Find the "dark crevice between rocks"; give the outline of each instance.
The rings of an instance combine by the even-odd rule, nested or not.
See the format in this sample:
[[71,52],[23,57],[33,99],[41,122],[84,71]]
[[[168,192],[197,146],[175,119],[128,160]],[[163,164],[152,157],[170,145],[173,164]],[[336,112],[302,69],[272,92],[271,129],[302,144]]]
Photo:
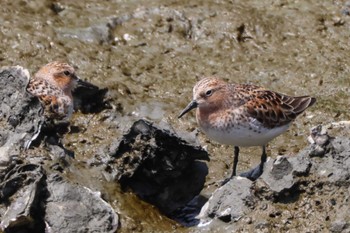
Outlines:
[[143,120],[139,120],[134,123],[130,129],[117,144],[117,145],[111,152],[111,156],[116,158],[110,165],[115,167],[118,179],[124,189],[129,188],[141,198],[146,201],[156,206],[163,214],[187,226],[191,215],[194,220],[194,213],[198,213],[203,203],[198,196],[204,185],[205,178],[208,173],[207,165],[200,160],[209,160],[208,154],[201,147],[191,145],[177,136],[169,130],[152,124],[153,123]]
[[278,203],[286,204],[291,203],[293,203],[299,200],[300,196],[304,191],[300,189],[300,184],[296,183],[296,184],[292,186],[289,190],[284,190],[277,194],[273,195],[273,202]]

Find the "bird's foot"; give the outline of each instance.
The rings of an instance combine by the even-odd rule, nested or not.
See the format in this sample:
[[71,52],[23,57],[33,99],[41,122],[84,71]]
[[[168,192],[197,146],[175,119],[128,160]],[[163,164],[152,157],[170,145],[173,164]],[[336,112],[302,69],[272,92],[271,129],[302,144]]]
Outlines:
[[223,186],[233,178],[232,176],[223,180],[219,181],[219,185],[220,187]]
[[264,165],[260,164],[259,165],[252,169],[246,172],[241,173],[239,176],[247,178],[252,181],[254,181],[260,177],[262,175],[263,171],[263,166]]
[[[259,165],[252,169],[246,172],[239,174],[240,177],[244,177],[252,181],[254,181],[260,177],[262,175],[263,171],[263,164],[259,164]],[[219,182],[219,185],[222,186],[224,185],[232,179],[236,175],[231,175],[230,177],[223,180]]]

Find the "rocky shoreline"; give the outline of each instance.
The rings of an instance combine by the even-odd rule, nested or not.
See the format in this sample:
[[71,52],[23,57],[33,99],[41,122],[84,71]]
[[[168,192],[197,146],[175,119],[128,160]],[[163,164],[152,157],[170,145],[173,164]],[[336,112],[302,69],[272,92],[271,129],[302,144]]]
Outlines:
[[[1,86],[0,95],[2,102],[0,110],[0,124],[3,130],[0,135],[0,232],[123,232],[127,212],[115,208],[115,198],[103,188],[90,187],[76,178],[84,175],[86,180],[93,179],[98,172],[100,182],[117,187],[120,193],[132,192],[141,200],[158,209],[161,217],[173,219],[178,230],[185,232],[274,232],[282,231],[295,232],[350,232],[350,138],[327,134],[327,126],[317,126],[311,132],[308,146],[296,155],[269,158],[265,166],[263,175],[254,182],[244,178],[236,177],[214,191],[209,198],[202,195],[209,168],[204,161],[209,159],[208,153],[198,145],[195,135],[182,133],[180,137],[168,124],[158,125],[142,119],[135,122],[123,136],[117,138],[108,146],[96,144],[99,153],[90,158],[76,160],[76,152],[66,148],[67,141],[63,142],[63,136],[72,132],[56,128],[48,130],[44,123],[41,106],[37,100],[24,91],[29,77],[29,72],[21,67],[7,67],[0,69],[0,82]],[[82,113],[97,112],[107,109],[111,115],[116,114],[115,109],[109,107],[106,98],[107,90],[96,87],[96,91],[87,93],[82,90],[75,90],[76,108]],[[132,230],[143,232],[141,219]],[[343,122],[339,130],[349,130],[349,123]],[[175,232],[175,229],[163,229],[162,232]],[[83,170],[75,164],[82,164]]]

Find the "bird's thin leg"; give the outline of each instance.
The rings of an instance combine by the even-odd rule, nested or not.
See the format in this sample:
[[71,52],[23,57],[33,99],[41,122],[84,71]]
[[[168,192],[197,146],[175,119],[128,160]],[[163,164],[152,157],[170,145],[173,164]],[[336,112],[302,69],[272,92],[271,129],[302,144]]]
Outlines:
[[230,177],[228,178],[227,178],[221,182],[220,181],[222,187],[224,185],[229,181],[235,176],[236,176],[236,170],[238,162],[239,152],[239,148],[238,146],[234,146],[234,157],[233,162],[232,173]]
[[234,146],[234,158],[233,162],[232,175],[231,173],[230,179],[235,176],[236,176],[236,171],[238,162],[239,152],[239,148],[238,146]]
[[261,160],[260,167],[261,165],[263,170],[263,166],[267,159],[266,150],[266,146],[264,146],[266,145],[262,146],[262,151]]
[[263,172],[264,164],[265,163],[267,159],[266,150],[266,145],[262,146],[262,150],[261,161],[259,165],[251,170],[240,174],[240,176],[245,177],[253,181],[257,179],[261,176]]

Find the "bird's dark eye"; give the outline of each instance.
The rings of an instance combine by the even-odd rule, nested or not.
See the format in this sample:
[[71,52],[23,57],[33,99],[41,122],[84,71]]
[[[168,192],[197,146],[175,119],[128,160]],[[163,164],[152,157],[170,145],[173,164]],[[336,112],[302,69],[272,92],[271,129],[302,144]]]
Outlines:
[[212,94],[212,90],[207,90],[205,94],[207,96],[211,96]]
[[66,76],[70,76],[71,73],[68,71],[64,71],[64,73]]

